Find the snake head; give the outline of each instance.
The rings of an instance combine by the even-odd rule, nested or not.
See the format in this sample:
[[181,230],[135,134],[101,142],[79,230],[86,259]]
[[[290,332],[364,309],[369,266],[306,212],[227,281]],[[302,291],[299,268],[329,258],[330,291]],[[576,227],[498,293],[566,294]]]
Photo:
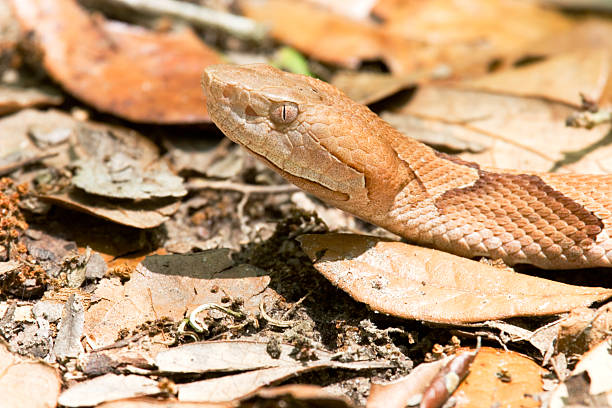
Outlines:
[[[337,205],[342,201],[367,203],[369,194],[376,191],[394,191],[395,173],[399,165],[397,155],[384,139],[384,133],[394,131],[366,107],[352,101],[334,86],[313,78],[284,72],[265,64],[241,65],[223,65],[208,66],[203,75],[203,86],[207,99],[208,112],[214,122],[230,139],[244,147],[290,181],[307,191]],[[367,186],[373,180],[380,181],[374,186]],[[380,180],[389,180],[390,185],[384,185]]]

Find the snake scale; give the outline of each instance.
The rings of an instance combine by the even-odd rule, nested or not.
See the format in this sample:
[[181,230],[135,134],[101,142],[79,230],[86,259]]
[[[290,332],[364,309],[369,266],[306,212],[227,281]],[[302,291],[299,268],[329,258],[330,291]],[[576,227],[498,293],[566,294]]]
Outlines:
[[483,169],[478,165],[439,152],[397,131],[366,107],[353,101],[332,85],[309,77],[284,72],[264,64],[242,65],[222,65],[209,66],[202,77],[210,117],[226,136],[242,146],[292,183],[330,204],[415,242],[467,257],[483,256],[502,260],[508,265],[529,264],[548,269],[612,267],[612,175],[590,175],[543,173],[528,174]]

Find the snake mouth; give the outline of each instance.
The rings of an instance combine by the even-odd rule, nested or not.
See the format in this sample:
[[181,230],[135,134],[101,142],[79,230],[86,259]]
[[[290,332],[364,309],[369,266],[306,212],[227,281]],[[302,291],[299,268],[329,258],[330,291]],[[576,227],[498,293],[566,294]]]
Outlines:
[[321,184],[311,180],[306,179],[302,177],[296,176],[282,169],[265,157],[247,147],[244,144],[237,142],[239,145],[252,155],[256,157],[273,170],[295,185],[303,189],[327,200],[337,201],[339,202],[348,201],[350,197],[348,194],[333,190],[326,187]]

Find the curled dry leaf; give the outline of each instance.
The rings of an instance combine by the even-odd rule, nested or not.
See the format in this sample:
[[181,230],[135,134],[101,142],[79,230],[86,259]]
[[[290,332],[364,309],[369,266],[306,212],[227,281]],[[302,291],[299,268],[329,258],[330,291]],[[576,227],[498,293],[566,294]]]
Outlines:
[[[183,197],[187,192],[183,186],[183,179],[173,174],[162,164],[153,169],[146,170],[139,168],[136,161],[124,155],[115,155],[106,163],[98,161],[82,161],[77,164],[79,168],[77,173],[72,179],[73,184],[89,193],[108,197],[137,200],[156,198],[175,197]],[[113,158],[121,156],[120,163],[113,162]]]
[[427,389],[435,377],[451,358],[450,356],[436,361],[428,363],[422,363],[412,370],[408,375],[390,383],[382,384],[373,384],[370,390],[370,394],[367,401],[366,408],[373,408],[401,407],[419,405],[423,394]]
[[44,52],[43,63],[49,74],[73,95],[99,109],[138,122],[163,123],[193,123],[209,121],[199,84],[202,71],[207,65],[221,62],[220,57],[201,42],[193,32],[186,28],[178,32],[160,33],[116,22],[108,22],[101,18],[95,19],[77,5],[76,0],[11,0],[13,7],[23,29],[34,32],[36,40]]
[[377,311],[404,318],[444,323],[464,323],[507,318],[517,316],[529,316],[557,314],[598,301],[604,300],[612,296],[612,289],[573,286],[504,270],[436,250],[395,242],[391,242],[369,236],[346,234],[324,234],[320,235],[304,235],[298,238],[304,251],[313,259],[315,268],[336,286],[350,294],[353,298],[366,304]]

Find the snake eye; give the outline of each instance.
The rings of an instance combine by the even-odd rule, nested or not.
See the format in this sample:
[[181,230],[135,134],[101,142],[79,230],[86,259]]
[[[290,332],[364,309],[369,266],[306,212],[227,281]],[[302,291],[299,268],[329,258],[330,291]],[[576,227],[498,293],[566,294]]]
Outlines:
[[285,125],[289,124],[295,120],[298,114],[298,107],[295,103],[291,102],[284,102],[273,105],[270,110],[270,117],[273,122],[279,124]]

